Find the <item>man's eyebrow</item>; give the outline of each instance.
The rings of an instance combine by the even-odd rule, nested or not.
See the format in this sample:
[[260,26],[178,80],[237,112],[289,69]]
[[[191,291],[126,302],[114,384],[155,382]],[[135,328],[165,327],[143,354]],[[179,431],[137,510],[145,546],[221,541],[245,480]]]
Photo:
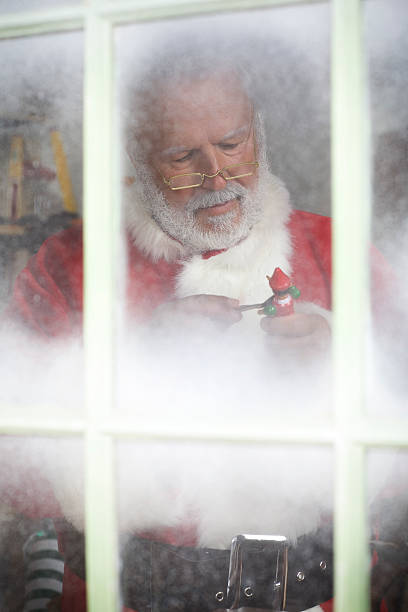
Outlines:
[[249,123],[236,129],[232,130],[226,134],[221,138],[220,142],[227,140],[248,132],[250,125]]

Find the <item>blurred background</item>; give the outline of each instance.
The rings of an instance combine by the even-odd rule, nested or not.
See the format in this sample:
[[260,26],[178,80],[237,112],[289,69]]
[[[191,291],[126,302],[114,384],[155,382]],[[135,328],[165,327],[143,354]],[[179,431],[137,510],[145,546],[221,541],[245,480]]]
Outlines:
[[0,92],[0,304],[6,303],[15,277],[30,257],[36,251],[47,236],[66,226],[80,214],[82,202],[82,71],[83,39],[81,32],[50,35],[0,41],[0,62],[3,85]]

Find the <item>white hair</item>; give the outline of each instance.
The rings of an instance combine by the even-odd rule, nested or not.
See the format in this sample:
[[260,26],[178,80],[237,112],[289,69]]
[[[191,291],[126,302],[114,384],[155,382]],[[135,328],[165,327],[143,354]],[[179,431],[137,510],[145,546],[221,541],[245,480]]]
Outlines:
[[122,101],[122,124],[128,151],[133,161],[145,158],[151,142],[154,129],[151,119],[151,113],[156,101],[167,95],[169,91],[178,89],[182,83],[199,83],[218,76],[224,83],[226,78],[236,80],[252,107],[256,110],[258,105],[254,95],[255,90],[250,61],[246,51],[236,46],[232,49],[225,39],[204,40],[198,39],[196,34],[183,37],[182,41],[172,38],[161,40],[150,59],[136,75],[130,74],[125,88],[126,93]]

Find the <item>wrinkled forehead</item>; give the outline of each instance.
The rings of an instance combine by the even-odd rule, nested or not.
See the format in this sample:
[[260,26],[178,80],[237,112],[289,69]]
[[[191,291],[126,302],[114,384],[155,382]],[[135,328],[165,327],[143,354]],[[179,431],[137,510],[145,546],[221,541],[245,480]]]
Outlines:
[[150,137],[153,150],[161,150],[167,147],[188,144],[192,146],[198,145],[200,139],[204,138],[214,142],[222,139],[224,135],[250,123],[252,116],[252,106],[237,77],[229,74],[218,74],[218,75],[194,81],[188,80],[181,80],[177,83],[171,83],[159,88],[150,108]]

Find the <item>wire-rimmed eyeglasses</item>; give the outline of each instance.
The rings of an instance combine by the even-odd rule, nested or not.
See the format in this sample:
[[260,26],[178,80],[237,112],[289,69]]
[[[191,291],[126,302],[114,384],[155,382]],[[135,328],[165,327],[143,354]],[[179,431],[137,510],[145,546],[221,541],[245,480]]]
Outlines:
[[243,162],[225,167],[219,170],[214,174],[199,173],[199,172],[181,174],[166,178],[162,175],[163,182],[173,191],[200,187],[204,182],[205,178],[214,178],[219,175],[220,175],[227,181],[241,178],[253,175],[255,173],[255,169],[259,167],[259,161],[254,161],[252,162]]

